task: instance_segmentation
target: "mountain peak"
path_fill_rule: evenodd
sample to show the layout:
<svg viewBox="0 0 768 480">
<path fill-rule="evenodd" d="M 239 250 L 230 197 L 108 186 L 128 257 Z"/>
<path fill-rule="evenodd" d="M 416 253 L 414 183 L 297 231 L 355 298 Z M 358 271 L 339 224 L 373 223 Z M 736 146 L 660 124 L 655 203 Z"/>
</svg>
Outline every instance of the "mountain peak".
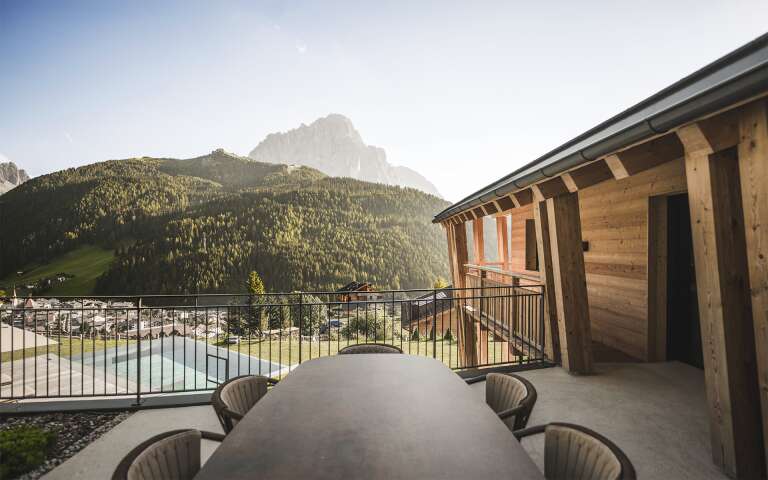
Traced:
<svg viewBox="0 0 768 480">
<path fill-rule="evenodd" d="M 19 169 L 15 163 L 9 162 L 4 163 L 0 162 L 0 194 L 4 193 L 29 180 L 30 178 L 24 169 Z"/>
<path fill-rule="evenodd" d="M 333 113 L 315 120 L 308 125 L 302 124 L 298 128 L 283 132 L 270 134 L 250 152 L 249 157 L 254 160 L 267 163 L 292 164 L 312 167 L 330 176 L 355 178 L 360 180 L 415 188 L 439 197 L 438 191 L 428 180 L 418 173 L 405 167 L 395 167 L 388 162 L 384 149 L 366 144 L 348 117 L 337 113 Z"/>
</svg>

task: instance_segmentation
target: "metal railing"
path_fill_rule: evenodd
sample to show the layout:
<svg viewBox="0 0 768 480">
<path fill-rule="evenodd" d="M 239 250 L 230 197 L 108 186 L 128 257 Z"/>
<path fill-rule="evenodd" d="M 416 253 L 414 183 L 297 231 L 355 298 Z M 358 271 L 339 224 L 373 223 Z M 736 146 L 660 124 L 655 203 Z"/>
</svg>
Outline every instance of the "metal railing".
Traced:
<svg viewBox="0 0 768 480">
<path fill-rule="evenodd" d="M 8 299 L 0 308 L 0 399 L 135 396 L 138 403 L 143 395 L 211 390 L 229 378 L 247 373 L 281 378 L 303 361 L 336 354 L 347 345 L 372 342 L 397 345 L 407 354 L 433 357 L 454 369 L 504 364 L 516 365 L 543 362 L 543 298 L 541 286 L 518 287 L 477 285 L 464 288 L 359 292 L 302 292 L 256 295 L 149 295 L 138 297 L 75 297 Z M 469 328 L 478 333 L 471 345 L 462 340 Z"/>
</svg>

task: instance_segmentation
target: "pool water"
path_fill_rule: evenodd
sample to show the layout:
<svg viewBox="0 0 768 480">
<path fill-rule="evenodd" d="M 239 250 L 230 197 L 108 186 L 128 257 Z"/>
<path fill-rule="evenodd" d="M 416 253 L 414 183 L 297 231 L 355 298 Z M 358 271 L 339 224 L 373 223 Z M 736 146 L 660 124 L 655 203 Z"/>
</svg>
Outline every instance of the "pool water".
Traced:
<svg viewBox="0 0 768 480">
<path fill-rule="evenodd" d="M 203 390 L 214 388 L 220 383 L 239 375 L 250 374 L 277 376 L 285 366 L 262 359 L 215 346 L 184 337 L 166 337 L 160 339 L 142 340 L 140 348 L 136 343 L 120 345 L 103 350 L 88 353 L 71 359 L 72 363 L 79 362 L 89 370 L 91 377 L 117 386 L 117 388 L 135 392 L 137 383 L 140 383 L 141 392 L 157 392 Z"/>
</svg>

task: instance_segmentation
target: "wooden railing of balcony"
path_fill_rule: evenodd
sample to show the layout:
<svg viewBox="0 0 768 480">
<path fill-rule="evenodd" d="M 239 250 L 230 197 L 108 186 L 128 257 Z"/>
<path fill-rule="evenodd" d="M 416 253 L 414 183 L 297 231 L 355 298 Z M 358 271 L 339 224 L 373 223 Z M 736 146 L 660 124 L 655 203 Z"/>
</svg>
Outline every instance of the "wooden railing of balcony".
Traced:
<svg viewBox="0 0 768 480">
<path fill-rule="evenodd" d="M 506 354 L 514 356 L 534 356 L 543 350 L 544 329 L 543 320 L 543 287 L 538 281 L 538 277 L 527 273 L 503 270 L 500 264 L 486 264 L 482 265 L 464 264 L 466 287 L 474 292 L 468 302 L 466 309 L 473 322 L 479 327 L 478 352 L 481 362 L 494 352 L 488 352 L 489 345 L 494 345 L 494 341 L 501 341 L 508 345 L 510 350 Z M 494 295 L 483 296 L 486 290 L 494 291 Z"/>
</svg>

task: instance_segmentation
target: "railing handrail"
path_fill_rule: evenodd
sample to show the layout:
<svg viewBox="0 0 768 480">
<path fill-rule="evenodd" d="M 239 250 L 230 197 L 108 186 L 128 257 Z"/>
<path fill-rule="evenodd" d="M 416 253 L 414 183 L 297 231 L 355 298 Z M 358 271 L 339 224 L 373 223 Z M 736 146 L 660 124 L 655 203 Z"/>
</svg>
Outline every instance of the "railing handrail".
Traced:
<svg viewBox="0 0 768 480">
<path fill-rule="evenodd" d="M 515 277 L 530 281 L 539 282 L 541 281 L 540 275 L 538 276 L 528 272 L 509 270 L 492 266 L 496 264 L 503 265 L 503 262 L 494 262 L 480 265 L 476 264 L 468 263 L 463 266 L 467 269 L 476 269 L 476 270 L 488 272 L 511 277 Z M 471 274 L 468 271 L 467 274 Z"/>
</svg>

